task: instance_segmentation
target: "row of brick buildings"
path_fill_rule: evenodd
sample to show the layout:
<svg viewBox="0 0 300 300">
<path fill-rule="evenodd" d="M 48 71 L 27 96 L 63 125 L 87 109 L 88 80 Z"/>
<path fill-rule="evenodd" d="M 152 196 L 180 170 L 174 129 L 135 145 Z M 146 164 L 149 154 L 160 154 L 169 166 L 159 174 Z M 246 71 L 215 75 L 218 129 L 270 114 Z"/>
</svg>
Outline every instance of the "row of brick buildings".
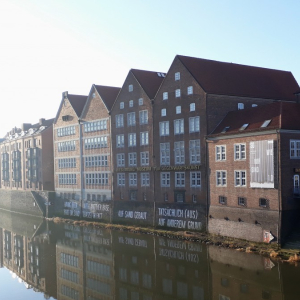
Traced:
<svg viewBox="0 0 300 300">
<path fill-rule="evenodd" d="M 290 72 L 206 60 L 177 55 L 167 73 L 130 69 L 122 88 L 93 85 L 87 96 L 72 95 L 64 92 L 57 114 L 51 126 L 51 120 L 46 121 L 49 126 L 24 124 L 22 130 L 14 129 L 1 144 L 1 189 L 54 189 L 59 203 L 64 204 L 64 214 L 87 217 L 101 218 L 110 210 L 110 221 L 188 229 L 205 229 L 208 221 L 208 228 L 211 232 L 257 240 L 281 239 L 281 233 L 288 231 L 288 226 L 281 226 L 285 214 L 290 216 L 300 208 L 293 192 L 299 187 L 298 156 L 290 154 L 299 151 L 297 116 L 300 87 Z M 257 161 L 263 161 L 267 171 L 260 169 Z M 289 120 L 288 127 L 283 126 L 283 119 Z M 287 130 L 285 145 L 281 136 Z M 248 228 L 252 228 L 253 236 L 248 235 Z M 114 203 L 108 209 L 103 203 Z M 42 137 L 47 131 L 49 127 L 49 137 Z M 288 169 L 293 179 L 286 177 Z M 54 158 L 50 160 L 51 150 Z M 51 173 L 54 179 L 49 181 Z"/>
</svg>

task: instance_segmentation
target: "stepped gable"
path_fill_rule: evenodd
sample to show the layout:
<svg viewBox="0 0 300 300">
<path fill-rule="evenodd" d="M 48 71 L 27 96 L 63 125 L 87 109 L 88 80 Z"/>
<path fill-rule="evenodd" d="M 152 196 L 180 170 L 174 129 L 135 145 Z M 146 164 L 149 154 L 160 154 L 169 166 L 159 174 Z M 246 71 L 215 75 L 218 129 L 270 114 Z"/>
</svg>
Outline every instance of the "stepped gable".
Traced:
<svg viewBox="0 0 300 300">
<path fill-rule="evenodd" d="M 177 55 L 178 58 L 195 78 L 206 93 L 211 94 L 258 98 L 294 101 L 296 100 L 295 93 L 299 90 L 299 86 L 291 72 L 244 65 L 216 61 Z"/>
<path fill-rule="evenodd" d="M 106 106 L 108 110 L 109 111 L 110 111 L 119 93 L 120 89 L 119 87 L 114 87 L 98 85 L 94 85 L 96 89 Z"/>
<path fill-rule="evenodd" d="M 87 96 L 79 95 L 68 94 L 67 97 L 69 100 L 78 117 L 80 117 L 83 110 L 85 104 L 87 100 Z"/>
<path fill-rule="evenodd" d="M 165 73 L 159 72 L 147 71 L 143 70 L 131 69 L 131 71 L 139 83 L 150 99 L 154 99 L 155 96 L 165 76 Z"/>
<path fill-rule="evenodd" d="M 296 103 L 287 102 L 283 102 L 279 101 L 281 102 L 277 102 L 248 109 L 229 112 L 212 133 L 211 135 L 217 135 L 240 134 L 253 131 L 261 131 L 273 129 L 300 130 L 300 124 L 299 120 L 300 112 L 300 104 Z M 265 127 L 261 127 L 263 123 L 268 120 L 271 120 L 269 124 Z M 249 124 L 246 128 L 241 130 L 241 129 L 244 124 Z M 227 131 L 222 133 L 227 126 L 228 127 Z"/>
</svg>

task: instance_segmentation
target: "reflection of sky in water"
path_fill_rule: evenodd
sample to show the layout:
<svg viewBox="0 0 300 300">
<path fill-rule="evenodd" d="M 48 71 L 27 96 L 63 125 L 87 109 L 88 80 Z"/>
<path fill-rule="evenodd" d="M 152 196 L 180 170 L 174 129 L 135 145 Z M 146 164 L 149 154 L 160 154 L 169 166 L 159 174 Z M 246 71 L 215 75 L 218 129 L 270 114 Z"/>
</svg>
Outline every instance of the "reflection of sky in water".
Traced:
<svg viewBox="0 0 300 300">
<path fill-rule="evenodd" d="M 27 284 L 23 282 L 13 273 L 9 270 L 5 268 L 1 268 L 0 271 L 0 284 L 1 290 L 0 295 L 0 299 L 6 299 L 15 300 L 20 299 L 29 300 L 38 300 L 42 299 L 44 300 L 44 294 L 39 292 L 35 292 L 32 288 L 30 289 L 26 288 Z M 52 299 L 54 298 L 50 298 L 48 299 Z"/>
</svg>

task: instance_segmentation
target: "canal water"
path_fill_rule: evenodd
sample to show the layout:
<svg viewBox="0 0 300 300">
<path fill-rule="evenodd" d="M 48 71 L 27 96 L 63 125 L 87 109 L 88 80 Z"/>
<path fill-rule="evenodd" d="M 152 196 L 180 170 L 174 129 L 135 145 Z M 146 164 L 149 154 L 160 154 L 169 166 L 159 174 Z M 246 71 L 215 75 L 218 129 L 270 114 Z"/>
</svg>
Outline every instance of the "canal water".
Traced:
<svg viewBox="0 0 300 300">
<path fill-rule="evenodd" d="M 71 224 L 57 224 L 36 218 L 31 218 L 0 212 L 0 271 L 1 299 L 54 299 L 65 300 L 69 299 L 82 300 L 178 300 L 226 300 L 247 299 L 251 300 L 264 299 L 300 299 L 300 267 L 286 263 L 279 263 L 268 258 L 253 254 L 248 254 L 229 249 L 161 237 L 150 235 L 142 235 L 126 232 L 75 226 Z"/>
</svg>

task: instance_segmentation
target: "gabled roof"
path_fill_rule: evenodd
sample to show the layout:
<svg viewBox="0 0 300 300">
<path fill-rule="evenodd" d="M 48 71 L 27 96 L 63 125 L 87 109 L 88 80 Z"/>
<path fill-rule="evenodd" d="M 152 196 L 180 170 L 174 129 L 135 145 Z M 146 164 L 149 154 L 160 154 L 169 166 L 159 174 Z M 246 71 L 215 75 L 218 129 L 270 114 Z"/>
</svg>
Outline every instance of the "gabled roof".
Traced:
<svg viewBox="0 0 300 300">
<path fill-rule="evenodd" d="M 79 95 L 68 94 L 67 97 L 69 100 L 78 117 L 80 117 L 83 110 L 85 104 L 87 100 L 87 96 Z"/>
<path fill-rule="evenodd" d="M 105 104 L 108 110 L 109 111 L 110 111 L 118 95 L 121 88 L 117 87 L 104 86 L 98 85 L 94 85 L 97 91 Z"/>
<path fill-rule="evenodd" d="M 150 99 L 153 99 L 155 96 L 165 76 L 165 73 L 149 71 L 133 69 L 129 70 L 131 71 L 139 83 Z"/>
<path fill-rule="evenodd" d="M 214 135 L 223 136 L 234 134 L 240 134 L 249 132 L 262 131 L 274 129 L 300 130 L 300 104 L 296 103 L 288 102 L 283 102 L 281 101 L 255 107 L 249 109 L 233 111 L 229 112 L 212 133 L 210 136 Z M 261 127 L 263 123 L 268 120 L 271 122 L 265 127 Z M 242 126 L 246 124 L 249 124 L 245 129 L 241 130 Z M 226 131 L 222 133 L 226 127 L 228 127 Z"/>
<path fill-rule="evenodd" d="M 299 86 L 291 72 L 243 65 L 216 61 L 177 55 L 176 57 L 179 59 L 197 81 L 207 94 L 213 94 L 246 97 L 263 98 L 267 99 L 284 100 L 295 101 L 295 95 L 293 94 L 299 90 Z"/>
</svg>

